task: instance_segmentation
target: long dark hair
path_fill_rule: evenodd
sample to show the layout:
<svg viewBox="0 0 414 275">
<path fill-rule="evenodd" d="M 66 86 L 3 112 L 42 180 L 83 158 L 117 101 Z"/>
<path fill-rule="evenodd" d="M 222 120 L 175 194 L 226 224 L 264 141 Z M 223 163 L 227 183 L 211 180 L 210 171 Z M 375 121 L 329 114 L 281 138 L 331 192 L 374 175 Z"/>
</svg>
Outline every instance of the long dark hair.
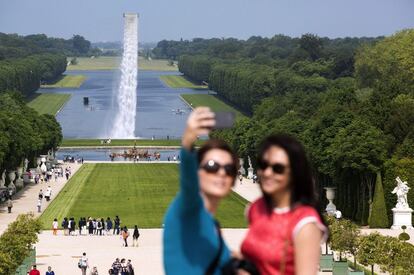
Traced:
<svg viewBox="0 0 414 275">
<path fill-rule="evenodd" d="M 301 143 L 291 136 L 279 134 L 269 136 L 263 140 L 259 148 L 258 155 L 258 160 L 263 160 L 263 157 L 267 150 L 273 146 L 280 147 L 287 153 L 290 164 L 290 178 L 291 200 L 291 208 L 300 205 L 307 205 L 313 207 L 318 213 L 324 223 L 324 219 L 322 215 L 315 186 L 314 178 L 313 178 L 310 165 L 304 149 Z M 271 196 L 263 192 L 263 196 L 265 200 L 268 212 L 268 213 L 272 213 L 273 206 Z"/>
</svg>

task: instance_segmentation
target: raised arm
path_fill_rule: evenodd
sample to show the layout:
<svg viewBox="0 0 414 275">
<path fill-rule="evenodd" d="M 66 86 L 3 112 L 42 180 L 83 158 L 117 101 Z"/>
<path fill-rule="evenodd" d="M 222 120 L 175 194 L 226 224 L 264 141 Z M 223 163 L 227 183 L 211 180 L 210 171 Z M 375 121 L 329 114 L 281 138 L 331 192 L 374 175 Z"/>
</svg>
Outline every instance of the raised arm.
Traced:
<svg viewBox="0 0 414 275">
<path fill-rule="evenodd" d="M 182 142 L 182 147 L 180 159 L 181 160 L 180 167 L 180 193 L 178 198 L 183 211 L 191 211 L 200 208 L 202 205 L 202 200 L 199 191 L 199 184 L 197 171 L 198 167 L 197 155 L 193 148 L 194 143 L 200 135 L 208 135 L 215 123 L 214 117 L 214 113 L 212 113 L 208 107 L 200 107 L 195 109 L 190 115 L 187 121 L 187 126 L 183 135 Z"/>
</svg>

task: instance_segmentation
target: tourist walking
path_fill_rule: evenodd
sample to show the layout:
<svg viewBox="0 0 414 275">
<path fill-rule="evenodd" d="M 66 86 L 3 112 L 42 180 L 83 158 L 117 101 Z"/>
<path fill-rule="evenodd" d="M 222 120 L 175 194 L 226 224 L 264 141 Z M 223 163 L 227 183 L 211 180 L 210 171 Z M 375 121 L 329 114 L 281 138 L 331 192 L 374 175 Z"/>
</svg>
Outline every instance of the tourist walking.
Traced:
<svg viewBox="0 0 414 275">
<path fill-rule="evenodd" d="M 57 235 L 58 226 L 58 222 L 56 218 L 55 218 L 52 224 L 53 235 L 57 236 L 55 235 Z"/>
<path fill-rule="evenodd" d="M 45 193 L 45 197 L 46 201 L 50 201 L 51 196 L 52 192 L 52 189 L 49 185 Z"/>
<path fill-rule="evenodd" d="M 134 275 L 134 269 L 133 267 L 130 259 L 128 259 L 127 266 L 128 274 L 130 275 Z"/>
<path fill-rule="evenodd" d="M 93 226 L 93 222 L 91 217 L 89 217 L 88 224 L 88 231 L 89 235 L 93 235 L 94 228 Z"/>
<path fill-rule="evenodd" d="M 43 192 L 41 188 L 38 195 L 38 199 L 42 200 L 43 198 Z"/>
<path fill-rule="evenodd" d="M 41 212 L 42 200 L 40 199 L 38 199 L 37 206 L 38 213 L 40 213 Z"/>
<path fill-rule="evenodd" d="M 34 265 L 33 264 L 32 269 L 29 273 L 29 275 L 40 275 L 40 273 L 38 269 L 37 271 L 37 267 L 38 266 Z"/>
<path fill-rule="evenodd" d="M 115 236 L 115 232 L 117 236 L 118 235 L 120 234 L 120 224 L 121 222 L 118 216 L 116 216 L 114 220 L 114 229 L 113 233 Z"/>
<path fill-rule="evenodd" d="M 317 274 L 320 255 L 320 246 L 321 240 L 326 240 L 328 231 L 318 207 L 313 179 L 310 166 L 303 146 L 296 140 L 288 136 L 281 135 L 269 136 L 262 142 L 257 159 L 258 168 L 257 172 L 262 193 L 262 197 L 252 203 L 248 210 L 247 215 L 249 229 L 241 247 L 241 251 L 244 257 L 254 263 L 259 270 L 261 274 Z"/>
<path fill-rule="evenodd" d="M 7 202 L 7 205 L 8 213 L 12 213 L 11 212 L 13 206 L 13 203 L 10 197 Z"/>
<path fill-rule="evenodd" d="M 140 235 L 137 225 L 135 225 L 133 235 L 133 246 L 137 246 L 138 248 L 138 239 Z"/>
<path fill-rule="evenodd" d="M 123 259 L 125 258 L 121 259 L 121 270 L 120 274 L 123 275 L 128 275 L 128 267 L 125 259 Z"/>
<path fill-rule="evenodd" d="M 66 236 L 69 235 L 69 228 L 68 230 L 69 225 L 69 221 L 68 221 L 67 217 L 65 217 L 62 222 L 62 226 L 64 231 L 64 235 Z"/>
<path fill-rule="evenodd" d="M 102 236 L 103 227 L 104 225 L 104 221 L 102 217 L 100 221 L 99 219 L 97 222 L 97 234 L 101 236 Z"/>
<path fill-rule="evenodd" d="M 119 260 L 119 258 L 116 258 L 115 262 L 112 264 L 112 268 L 113 274 L 114 274 L 118 275 L 121 270 L 121 264 Z"/>
<path fill-rule="evenodd" d="M 241 186 L 243 180 L 243 176 L 240 172 L 239 176 L 239 180 Z"/>
<path fill-rule="evenodd" d="M 199 107 L 192 112 L 187 121 L 187 126 L 182 138 L 182 148 L 180 152 L 180 190 L 167 211 L 164 221 L 163 246 L 163 253 L 164 269 L 166 274 L 219 274 L 220 270 L 230 258 L 230 251 L 221 236 L 219 226 L 214 217 L 221 200 L 231 193 L 231 189 L 237 176 L 239 159 L 234 152 L 225 142 L 218 140 L 209 140 L 196 152 L 193 146 L 199 135 L 208 135 L 215 124 L 214 115 L 209 108 Z"/>
<path fill-rule="evenodd" d="M 86 253 L 84 252 L 78 263 L 78 267 L 81 269 L 82 273 L 82 275 L 86 275 L 86 271 L 89 266 L 88 262 L 88 258 L 86 257 Z"/>
<path fill-rule="evenodd" d="M 106 230 L 105 228 L 106 232 L 106 235 L 110 235 L 109 234 L 112 229 L 112 225 L 113 226 L 111 219 L 108 217 L 107 216 L 106 225 Z"/>
<path fill-rule="evenodd" d="M 96 266 L 94 266 L 91 271 L 90 274 L 91 275 L 98 275 L 98 271 Z"/>
<path fill-rule="evenodd" d="M 127 247 L 128 247 L 127 238 L 128 240 L 129 234 L 127 227 L 125 226 L 122 231 L 122 237 L 124 241 L 124 246 Z"/>
<path fill-rule="evenodd" d="M 52 270 L 51 266 L 48 266 L 48 270 L 46 271 L 46 275 L 55 275 L 54 271 Z"/>
</svg>

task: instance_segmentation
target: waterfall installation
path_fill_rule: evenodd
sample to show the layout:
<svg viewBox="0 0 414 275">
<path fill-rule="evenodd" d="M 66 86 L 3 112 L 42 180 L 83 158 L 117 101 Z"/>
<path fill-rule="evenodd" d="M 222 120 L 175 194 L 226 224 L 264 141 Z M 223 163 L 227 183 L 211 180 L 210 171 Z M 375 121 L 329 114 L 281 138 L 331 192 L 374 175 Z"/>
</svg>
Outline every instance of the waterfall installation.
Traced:
<svg viewBox="0 0 414 275">
<path fill-rule="evenodd" d="M 121 72 L 121 78 L 116 97 L 117 111 L 111 133 L 111 138 L 117 138 L 121 139 L 134 138 L 137 99 L 136 96 L 137 85 L 138 63 L 138 14 L 132 13 L 124 13 L 124 29 L 123 54 L 120 68 Z"/>
</svg>

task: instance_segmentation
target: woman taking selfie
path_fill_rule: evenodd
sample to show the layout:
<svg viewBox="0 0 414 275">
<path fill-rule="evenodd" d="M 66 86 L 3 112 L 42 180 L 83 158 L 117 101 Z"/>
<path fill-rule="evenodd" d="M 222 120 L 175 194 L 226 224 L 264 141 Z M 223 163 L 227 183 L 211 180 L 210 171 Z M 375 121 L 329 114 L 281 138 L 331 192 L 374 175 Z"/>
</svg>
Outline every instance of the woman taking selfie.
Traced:
<svg viewBox="0 0 414 275">
<path fill-rule="evenodd" d="M 230 252 L 220 236 L 219 229 L 214 217 L 221 200 L 230 193 L 238 171 L 238 158 L 227 144 L 218 140 L 209 140 L 196 153 L 193 148 L 194 143 L 199 135 L 208 135 L 215 124 L 214 114 L 209 108 L 201 107 L 195 109 L 190 115 L 187 121 L 187 126 L 182 139 L 182 148 L 180 154 L 180 190 L 175 199 L 170 206 L 165 217 L 163 240 L 163 253 L 164 267 L 166 274 L 220 274 L 220 269 L 230 258 Z"/>
<path fill-rule="evenodd" d="M 249 230 L 245 239 L 242 244 L 241 251 L 244 257 L 254 263 L 259 270 L 261 274 L 300 274 L 318 274 L 318 269 L 321 240 L 326 238 L 328 230 L 317 207 L 314 184 L 306 154 L 301 144 L 291 137 L 280 135 L 267 137 L 261 144 L 257 161 L 259 181 L 263 196 L 252 204 L 247 211 L 247 217 L 249 224 Z"/>
</svg>

